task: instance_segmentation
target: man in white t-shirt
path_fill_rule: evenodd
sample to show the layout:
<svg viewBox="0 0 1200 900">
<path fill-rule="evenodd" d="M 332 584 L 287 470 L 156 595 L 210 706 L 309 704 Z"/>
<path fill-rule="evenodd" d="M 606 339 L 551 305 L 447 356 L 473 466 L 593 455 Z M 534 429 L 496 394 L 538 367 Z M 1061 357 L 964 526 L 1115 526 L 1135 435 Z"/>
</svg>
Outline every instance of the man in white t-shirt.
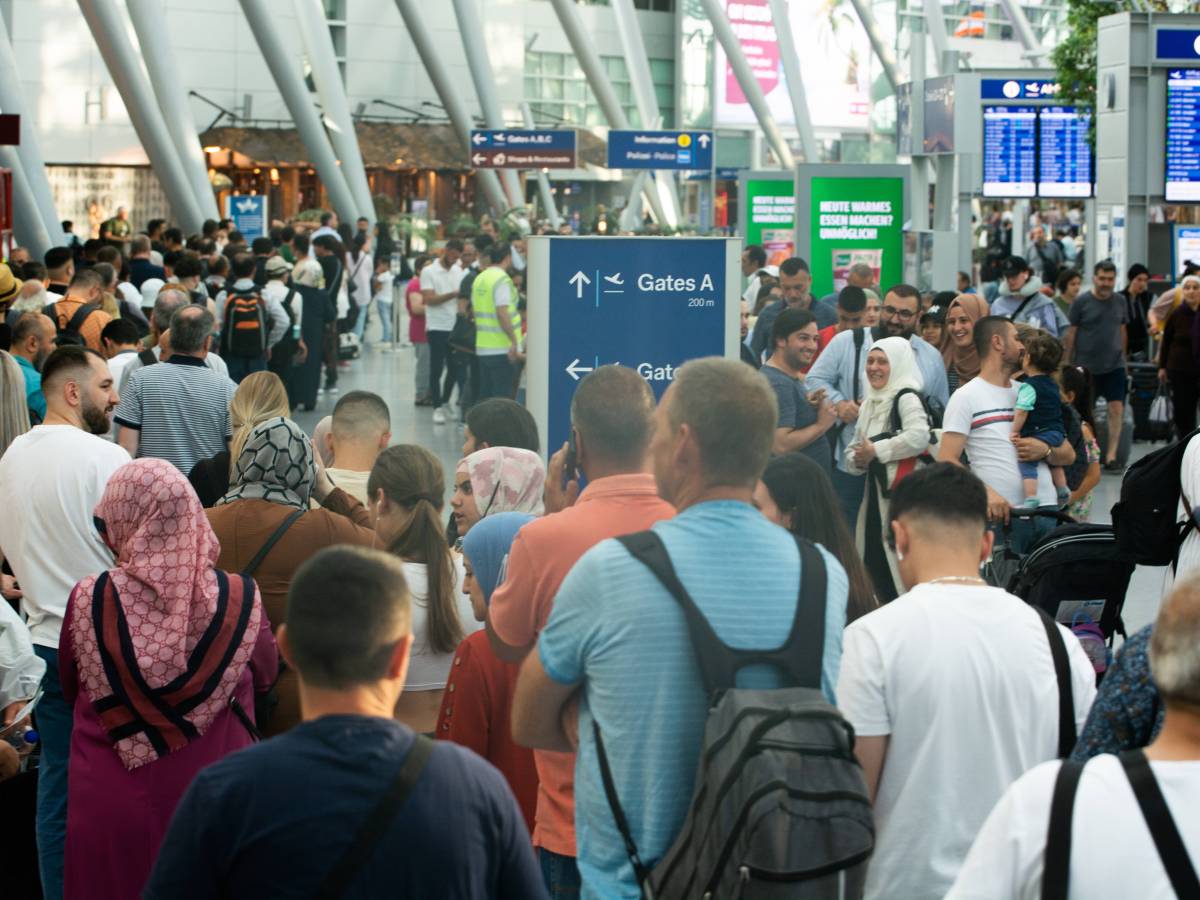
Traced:
<svg viewBox="0 0 1200 900">
<path fill-rule="evenodd" d="M 1088 761 L 1076 784 L 1069 823 L 1054 833 L 1070 835 L 1069 856 L 1047 848 L 1052 800 L 1063 765 L 1056 761 L 1039 765 L 1012 785 L 989 816 L 974 843 L 947 900 L 994 900 L 1043 897 L 1043 880 L 1058 867 L 1068 882 L 1052 881 L 1055 900 L 1129 900 L 1133 898 L 1200 897 L 1200 886 L 1173 888 L 1131 783 L 1128 765 L 1160 792 L 1187 854 L 1183 867 L 1200 868 L 1200 654 L 1200 579 L 1193 576 L 1178 583 L 1159 613 L 1148 652 L 1153 679 L 1166 712 L 1162 730 L 1148 748 L 1117 757 L 1105 754 Z"/>
<path fill-rule="evenodd" d="M 457 238 L 447 241 L 440 258 L 426 265 L 420 276 L 422 299 L 426 309 L 426 332 L 430 355 L 430 395 L 434 407 L 433 420 L 434 424 L 444 424 L 446 420 L 446 409 L 453 387 L 453 374 L 448 365 L 450 349 L 449 340 L 458 312 L 459 289 L 465 272 L 457 263 L 463 251 L 463 242 Z M 444 367 L 446 371 L 444 388 L 441 383 Z"/>
<path fill-rule="evenodd" d="M 909 592 L 847 626 L 837 692 L 839 707 L 856 732 L 856 750 L 875 806 L 876 842 L 864 895 L 869 900 L 940 900 L 950 887 L 983 820 L 1010 783 L 1034 765 L 1056 757 L 1060 742 L 1060 698 L 1046 622 L 1033 607 L 980 579 L 979 566 L 991 553 L 993 538 L 987 526 L 987 496 L 983 482 L 961 467 L 938 463 L 906 477 L 893 491 L 889 516 L 901 578 Z M 1095 694 L 1095 671 L 1075 636 L 1062 625 L 1055 626 L 1067 650 L 1076 729 L 1082 727 Z"/>
<path fill-rule="evenodd" d="M 46 898 L 61 898 L 67 795 L 67 764 L 72 726 L 72 707 L 64 698 L 58 675 L 59 636 L 71 591 L 82 578 L 113 566 L 113 558 L 94 525 L 93 513 L 113 472 L 131 460 L 126 450 L 98 436 L 108 433 L 118 397 L 109 368 L 100 353 L 78 346 L 63 346 L 51 354 L 42 366 L 42 385 L 48 406 L 44 422 L 14 440 L 0 461 L 0 553 L 9 563 L 23 593 L 22 604 L 36 652 L 48 664 L 37 714 L 42 754 L 38 780 L 37 837 L 42 884 Z"/>
<path fill-rule="evenodd" d="M 1005 316 L 989 316 L 976 321 L 973 338 L 981 363 L 980 374 L 957 390 L 951 397 L 944 415 L 939 457 L 940 461 L 960 464 L 963 451 L 967 453 L 970 469 L 986 484 L 989 521 L 998 526 L 1009 523 L 1012 508 L 1022 506 L 1025 498 L 1018 460 L 1043 460 L 1054 466 L 1069 466 L 1075 459 L 1074 449 L 1066 441 L 1055 449 L 1035 438 L 1020 438 L 1014 447 L 1012 428 L 1017 391 L 1011 377 L 1021 369 L 1025 350 L 1019 341 L 1016 326 Z M 1045 530 L 1053 526 L 1053 519 L 1012 520 L 1009 538 L 1013 549 L 1020 554 Z M 1047 465 L 1038 468 L 1038 496 L 1042 509 L 1057 509 L 1057 496 Z"/>
<path fill-rule="evenodd" d="M 324 435 L 327 449 L 337 464 L 326 469 L 334 484 L 367 506 L 369 501 L 367 485 L 371 471 L 381 451 L 387 447 L 391 438 L 389 409 L 385 401 L 375 393 L 359 390 L 348 392 L 339 399 L 333 411 L 330 430 Z"/>
</svg>

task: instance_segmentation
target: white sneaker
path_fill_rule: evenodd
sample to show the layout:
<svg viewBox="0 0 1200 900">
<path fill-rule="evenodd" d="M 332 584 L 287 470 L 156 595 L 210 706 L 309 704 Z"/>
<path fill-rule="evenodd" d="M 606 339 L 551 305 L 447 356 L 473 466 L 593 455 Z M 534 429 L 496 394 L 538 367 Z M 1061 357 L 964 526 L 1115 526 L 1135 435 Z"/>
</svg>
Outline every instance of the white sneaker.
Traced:
<svg viewBox="0 0 1200 900">
<path fill-rule="evenodd" d="M 438 406 L 433 413 L 433 423 L 437 425 L 442 425 L 446 423 L 446 416 L 443 407 Z"/>
</svg>

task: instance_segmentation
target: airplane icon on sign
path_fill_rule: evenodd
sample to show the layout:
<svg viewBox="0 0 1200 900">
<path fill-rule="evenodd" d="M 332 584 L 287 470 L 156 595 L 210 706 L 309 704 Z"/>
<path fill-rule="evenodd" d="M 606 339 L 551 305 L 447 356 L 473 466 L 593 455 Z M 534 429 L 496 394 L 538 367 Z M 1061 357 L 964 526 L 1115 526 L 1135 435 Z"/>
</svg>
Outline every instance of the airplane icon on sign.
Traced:
<svg viewBox="0 0 1200 900">
<path fill-rule="evenodd" d="M 244 213 L 252 212 L 257 208 L 259 204 L 257 199 L 253 197 L 249 197 L 245 199 L 237 201 L 235 204 L 239 212 Z"/>
</svg>

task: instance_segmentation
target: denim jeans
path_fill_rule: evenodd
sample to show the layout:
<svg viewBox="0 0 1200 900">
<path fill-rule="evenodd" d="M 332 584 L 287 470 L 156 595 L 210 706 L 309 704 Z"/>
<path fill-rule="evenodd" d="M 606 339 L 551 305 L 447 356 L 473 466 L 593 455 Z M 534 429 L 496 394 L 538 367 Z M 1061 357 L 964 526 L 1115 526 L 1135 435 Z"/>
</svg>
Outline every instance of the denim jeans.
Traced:
<svg viewBox="0 0 1200 900">
<path fill-rule="evenodd" d="M 370 299 L 356 309 L 356 320 L 352 331 L 358 337 L 360 345 L 363 343 L 365 329 L 368 319 L 370 304 Z"/>
<path fill-rule="evenodd" d="M 579 900 L 581 889 L 581 879 L 575 858 L 558 854 L 541 847 L 536 848 L 543 877 L 551 900 Z"/>
<path fill-rule="evenodd" d="M 513 394 L 514 366 L 505 353 L 504 355 L 492 355 L 478 356 L 479 374 L 478 394 L 474 398 L 476 402 L 492 398 L 502 398 L 511 399 Z"/>
<path fill-rule="evenodd" d="M 840 503 L 841 510 L 852 535 L 854 534 L 865 490 L 866 476 L 857 476 L 846 473 L 835 467 L 832 472 L 832 485 Z"/>
<path fill-rule="evenodd" d="M 379 300 L 377 304 L 381 325 L 382 333 L 381 340 L 385 343 L 392 343 L 393 324 L 392 320 L 393 314 L 393 303 Z"/>
<path fill-rule="evenodd" d="M 59 679 L 57 650 L 35 644 L 34 652 L 46 662 L 47 668 L 43 681 L 43 695 L 35 710 L 35 723 L 40 736 L 41 754 L 38 776 L 37 815 L 36 824 L 40 875 L 43 887 L 43 900 L 61 900 L 63 888 L 64 850 L 66 829 L 68 788 L 68 762 L 74 713 L 63 696 Z"/>
</svg>

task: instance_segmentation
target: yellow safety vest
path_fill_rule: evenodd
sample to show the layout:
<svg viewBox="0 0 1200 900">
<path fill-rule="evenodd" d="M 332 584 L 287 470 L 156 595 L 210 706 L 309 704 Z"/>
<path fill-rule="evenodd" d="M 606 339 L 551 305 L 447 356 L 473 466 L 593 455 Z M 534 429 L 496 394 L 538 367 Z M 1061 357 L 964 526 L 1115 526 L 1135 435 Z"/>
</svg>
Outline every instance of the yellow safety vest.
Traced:
<svg viewBox="0 0 1200 900">
<path fill-rule="evenodd" d="M 482 271 L 476 277 L 472 287 L 471 299 L 476 325 L 476 350 L 495 349 L 506 350 L 513 344 L 502 329 L 497 317 L 494 295 L 495 286 L 503 282 L 508 284 L 510 295 L 510 317 L 516 308 L 517 293 L 511 278 L 502 268 L 492 266 Z"/>
</svg>

